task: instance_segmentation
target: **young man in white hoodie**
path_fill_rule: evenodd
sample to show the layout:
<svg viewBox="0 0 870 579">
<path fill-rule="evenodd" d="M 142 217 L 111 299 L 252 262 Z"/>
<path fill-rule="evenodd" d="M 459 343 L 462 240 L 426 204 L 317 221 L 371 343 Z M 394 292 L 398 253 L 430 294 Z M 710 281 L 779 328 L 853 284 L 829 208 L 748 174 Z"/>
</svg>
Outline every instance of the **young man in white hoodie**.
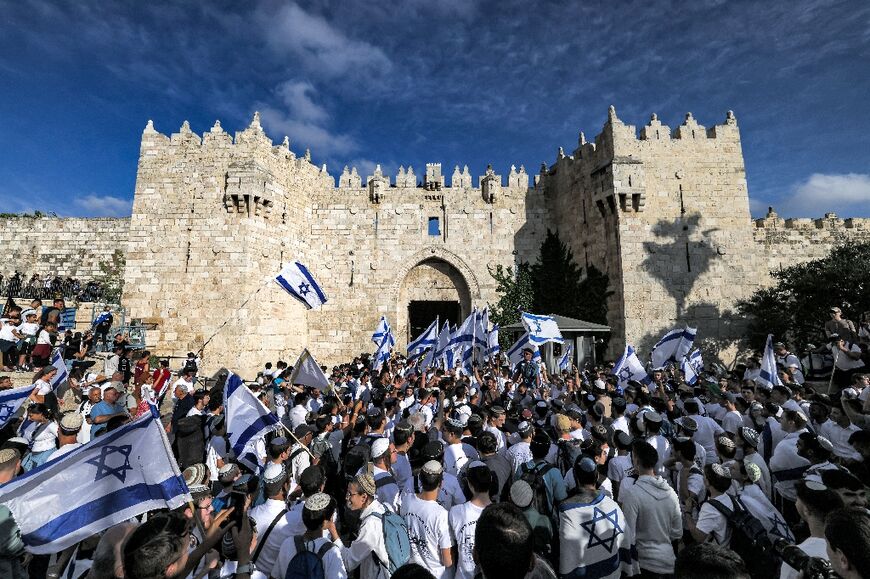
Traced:
<svg viewBox="0 0 870 579">
<path fill-rule="evenodd" d="M 620 498 L 627 525 L 634 531 L 641 573 L 639 577 L 656 577 L 672 575 L 674 571 L 675 555 L 671 542 L 677 540 L 682 536 L 683 528 L 679 498 L 667 481 L 655 472 L 659 454 L 654 447 L 645 441 L 637 441 L 633 444 L 631 456 L 634 468 L 639 476 L 634 485 L 630 486 Z"/>
</svg>

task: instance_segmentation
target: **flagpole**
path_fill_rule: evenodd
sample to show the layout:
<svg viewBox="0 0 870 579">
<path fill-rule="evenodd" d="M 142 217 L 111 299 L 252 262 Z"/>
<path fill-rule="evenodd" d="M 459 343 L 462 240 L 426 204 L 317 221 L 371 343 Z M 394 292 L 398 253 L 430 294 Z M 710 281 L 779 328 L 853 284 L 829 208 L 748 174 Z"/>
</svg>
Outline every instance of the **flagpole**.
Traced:
<svg viewBox="0 0 870 579">
<path fill-rule="evenodd" d="M 273 279 L 269 278 L 263 283 L 236 308 L 231 316 L 227 318 L 203 344 L 197 352 L 197 357 L 201 357 L 205 348 L 212 339 L 234 318 L 236 313 L 247 305 L 247 303 L 257 295 Z"/>
<path fill-rule="evenodd" d="M 301 448 L 307 452 L 313 460 L 317 458 L 313 454 L 308 448 L 308 447 L 301 442 L 290 430 L 283 422 L 284 421 L 279 421 L 279 423 L 290 436 L 301 446 Z"/>
</svg>

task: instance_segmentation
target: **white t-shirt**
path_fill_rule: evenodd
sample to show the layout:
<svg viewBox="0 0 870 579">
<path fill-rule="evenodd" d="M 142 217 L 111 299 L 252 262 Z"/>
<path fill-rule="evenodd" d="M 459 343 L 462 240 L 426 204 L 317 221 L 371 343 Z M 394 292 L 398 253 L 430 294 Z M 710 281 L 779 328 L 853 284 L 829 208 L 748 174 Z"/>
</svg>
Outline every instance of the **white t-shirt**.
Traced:
<svg viewBox="0 0 870 579">
<path fill-rule="evenodd" d="M 478 458 L 477 452 L 469 445 L 464 443 L 456 443 L 448 446 L 445 450 L 443 463 L 445 472 L 455 475 L 459 474 L 464 466 L 471 460 Z"/>
<path fill-rule="evenodd" d="M 27 336 L 36 336 L 40 328 L 39 324 L 35 323 L 31 323 L 23 322 L 18 327 L 18 332 Z M 44 343 L 50 343 L 49 341 Z"/>
<path fill-rule="evenodd" d="M 822 537 L 810 537 L 796 546 L 802 550 L 811 557 L 816 557 L 828 560 L 827 547 L 826 539 Z M 780 579 L 796 579 L 801 576 L 799 572 L 784 562 L 781 569 Z"/>
<path fill-rule="evenodd" d="M 324 576 L 329 579 L 347 579 L 347 573 L 341 555 L 341 550 L 336 545 L 326 551 L 322 558 L 324 570 Z M 288 566 L 297 552 L 294 537 L 290 536 L 281 545 L 277 559 L 271 571 L 271 577 L 285 578 Z M 311 541 L 305 541 L 306 550 L 317 553 L 323 545 L 331 542 L 321 537 Z"/>
<path fill-rule="evenodd" d="M 226 459 L 227 453 L 227 445 L 225 437 L 213 436 L 210 440 L 207 447 L 206 462 L 209 472 L 210 481 L 217 481 L 219 469 L 217 465 L 217 459 Z"/>
<path fill-rule="evenodd" d="M 37 390 L 37 395 L 44 396 L 53 390 L 50 383 L 42 379 L 35 381 L 34 386 Z"/>
<path fill-rule="evenodd" d="M 697 415 L 691 416 L 696 422 L 697 426 L 697 430 L 691 438 L 703 446 L 706 452 L 706 463 L 710 464 L 718 461 L 718 455 L 715 444 L 715 439 L 724 432 L 723 428 L 711 418 Z"/>
<path fill-rule="evenodd" d="M 53 421 L 49 421 L 47 426 L 43 427 L 43 423 L 30 422 L 21 433 L 21 436 L 32 442 L 31 449 L 32 454 L 56 449 L 56 445 L 58 426 L 57 422 Z M 34 440 L 33 436 L 38 429 L 41 429 Z"/>
<path fill-rule="evenodd" d="M 466 499 L 457 477 L 448 473 L 444 473 L 442 483 L 436 502 L 448 511 L 454 506 L 466 502 Z"/>
<path fill-rule="evenodd" d="M 719 502 L 729 510 L 733 510 L 734 506 L 733 502 L 730 496 L 726 495 L 721 495 L 715 498 L 710 499 L 701 506 L 696 524 L 697 529 L 702 532 L 707 533 L 717 545 L 728 547 L 730 545 L 731 533 L 731 529 L 725 516 L 709 503 L 714 500 Z"/>
<path fill-rule="evenodd" d="M 449 512 L 448 519 L 451 533 L 458 550 L 458 557 L 456 564 L 455 579 L 473 579 L 476 570 L 476 566 L 473 559 L 473 550 L 475 542 L 475 534 L 476 524 L 484 508 L 467 501 L 466 503 L 452 507 Z"/>
<path fill-rule="evenodd" d="M 260 544 L 266 531 L 279 514 L 285 507 L 285 502 L 273 499 L 267 499 L 263 504 L 250 509 L 249 516 L 254 519 L 258 533 L 257 546 L 259 550 L 258 559 L 254 562 L 258 570 L 252 574 L 252 579 L 265 579 L 269 577 L 261 570 L 272 569 L 279 553 L 279 549 L 288 536 L 285 532 L 287 525 L 286 516 L 281 516 L 277 521 L 266 539 L 266 543 L 260 549 Z"/>
<path fill-rule="evenodd" d="M 532 456 L 529 443 L 524 441 L 521 441 L 509 447 L 506 454 L 506 457 L 511 464 L 512 471 L 516 474 L 522 465 L 532 460 Z"/>
<path fill-rule="evenodd" d="M 627 471 L 632 467 L 632 458 L 630 454 L 614 456 L 608 463 L 608 473 L 606 477 L 618 485 L 625 476 Z"/>
<path fill-rule="evenodd" d="M 837 369 L 846 371 L 863 367 L 864 363 L 860 359 L 853 359 L 847 355 L 837 347 L 831 345 L 827 345 L 834 357 L 835 365 Z M 851 344 L 849 348 L 849 352 L 861 354 L 861 348 L 856 344 Z"/>
<path fill-rule="evenodd" d="M 39 332 L 36 342 L 37 345 L 51 345 L 51 335 L 48 331 L 43 329 L 43 330 Z"/>
<path fill-rule="evenodd" d="M 732 434 L 737 434 L 740 428 L 744 426 L 743 416 L 738 411 L 734 410 L 735 411 L 729 411 L 722 417 L 722 429 L 726 432 Z"/>
<path fill-rule="evenodd" d="M 851 424 L 845 428 L 840 426 L 832 420 L 829 420 L 822 426 L 820 434 L 826 438 L 832 443 L 834 454 L 840 458 L 861 461 L 862 459 L 861 455 L 850 445 L 848 441 L 852 434 L 861 430 L 858 426 Z"/>
<path fill-rule="evenodd" d="M 413 494 L 408 494 L 403 500 L 400 513 L 404 518 L 408 527 L 411 546 L 411 554 L 410 561 L 419 564 L 430 571 L 436 579 L 449 579 L 449 575 L 441 560 L 441 550 L 451 548 L 454 544 L 450 531 L 448 516 L 448 511 L 434 501 L 423 501 Z"/>
<path fill-rule="evenodd" d="M 5 323 L 0 330 L 0 340 L 11 342 L 17 342 L 18 338 L 14 335 L 13 331 L 21 331 L 16 325 Z"/>
</svg>

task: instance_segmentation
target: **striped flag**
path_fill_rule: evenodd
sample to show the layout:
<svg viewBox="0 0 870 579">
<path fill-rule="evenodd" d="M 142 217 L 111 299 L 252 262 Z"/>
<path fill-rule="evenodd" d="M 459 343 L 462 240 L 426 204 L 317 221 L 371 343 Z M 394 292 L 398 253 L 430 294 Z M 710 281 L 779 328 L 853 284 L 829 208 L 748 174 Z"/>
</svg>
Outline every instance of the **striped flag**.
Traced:
<svg viewBox="0 0 870 579">
<path fill-rule="evenodd" d="M 34 388 L 33 384 L 7 390 L 0 392 L 0 428 L 5 427 L 8 422 L 14 417 L 19 409 L 28 399 Z"/>
<path fill-rule="evenodd" d="M 245 450 L 254 444 L 262 436 L 280 427 L 278 416 L 268 410 L 235 373 L 230 373 L 225 383 L 224 397 L 227 437 L 230 446 L 237 457 L 241 457 L 245 454 Z"/>
<path fill-rule="evenodd" d="M 617 377 L 619 387 L 625 388 L 630 380 L 636 381 L 647 385 L 651 383 L 652 381 L 638 358 L 635 349 L 630 345 L 626 345 L 623 356 L 617 361 L 612 370 L 612 374 Z"/>
<path fill-rule="evenodd" d="M 308 310 L 318 308 L 327 302 L 327 298 L 319 285 L 314 279 L 307 268 L 299 262 L 294 261 L 283 268 L 275 278 L 276 283 L 280 286 L 292 296 L 303 304 Z"/>
<path fill-rule="evenodd" d="M 755 378 L 756 383 L 769 388 L 783 384 L 779 378 L 776 363 L 776 359 L 772 344 L 772 334 L 768 334 L 764 352 L 761 362 L 761 367 L 759 376 Z"/>
</svg>

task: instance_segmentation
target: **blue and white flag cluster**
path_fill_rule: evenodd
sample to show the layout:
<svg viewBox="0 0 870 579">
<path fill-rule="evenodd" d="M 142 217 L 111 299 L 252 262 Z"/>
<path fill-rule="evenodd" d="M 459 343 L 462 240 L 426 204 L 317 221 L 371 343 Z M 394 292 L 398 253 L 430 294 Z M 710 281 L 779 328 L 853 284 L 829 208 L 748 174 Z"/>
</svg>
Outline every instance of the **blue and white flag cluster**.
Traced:
<svg viewBox="0 0 870 579">
<path fill-rule="evenodd" d="M 55 390 L 67 380 L 69 375 L 66 364 L 60 352 L 60 349 L 56 349 L 51 358 L 51 363 L 57 370 L 56 374 L 51 380 L 51 387 Z"/>
<path fill-rule="evenodd" d="M 689 355 L 682 358 L 680 368 L 684 375 L 684 379 L 687 384 L 694 386 L 697 382 L 699 377 L 703 370 L 703 362 L 700 350 L 694 349 Z"/>
<path fill-rule="evenodd" d="M 537 361 L 541 361 L 541 355 L 538 346 L 531 341 L 529 332 L 525 332 L 510 348 L 507 352 L 507 356 L 513 366 L 517 364 L 523 359 L 523 350 L 526 348 L 530 348 L 533 352 L 533 360 Z"/>
<path fill-rule="evenodd" d="M 698 330 L 686 326 L 685 328 L 672 330 L 665 334 L 654 346 L 651 354 L 652 368 L 657 369 L 663 368 L 667 362 L 677 362 L 687 355 L 691 349 Z"/>
<path fill-rule="evenodd" d="M 436 318 L 422 334 L 408 344 L 407 350 L 409 362 L 413 362 L 422 356 L 428 350 L 436 346 L 438 341 L 438 332 L 439 320 Z"/>
<path fill-rule="evenodd" d="M 551 316 L 545 316 L 532 314 L 523 312 L 521 318 L 522 322 L 529 335 L 529 341 L 538 346 L 547 342 L 552 342 L 563 343 L 563 339 L 555 319 Z"/>
<path fill-rule="evenodd" d="M 381 316 L 381 317 L 371 339 L 373 343 L 379 346 L 384 338 L 384 337 L 388 335 L 392 335 L 392 331 L 390 326 L 385 316 Z"/>
<path fill-rule="evenodd" d="M 782 384 L 778 374 L 775 355 L 772 344 L 774 339 L 770 333 L 767 337 L 759 375 L 755 379 L 756 383 L 768 388 Z"/>
<path fill-rule="evenodd" d="M 280 427 L 279 419 L 276 414 L 268 410 L 243 382 L 237 374 L 230 373 L 225 383 L 224 397 L 227 437 L 230 447 L 237 457 L 241 457 L 254 446 L 259 438 Z"/>
<path fill-rule="evenodd" d="M 191 496 L 172 454 L 158 414 L 153 411 L 136 420 L 89 442 L 55 460 L 51 460 L 0 487 L 0 502 L 12 512 L 27 550 L 35 554 L 50 554 L 59 552 L 112 526 L 149 511 L 159 509 L 174 509 L 191 501 Z"/>
<path fill-rule="evenodd" d="M 637 356 L 635 349 L 630 345 L 626 345 L 623 356 L 617 361 L 612 370 L 612 374 L 617 377 L 618 387 L 625 388 L 629 381 L 633 380 L 648 385 L 652 381 Z"/>
<path fill-rule="evenodd" d="M 302 303 L 308 310 L 318 308 L 327 302 L 327 298 L 319 285 L 314 279 L 307 268 L 303 264 L 294 261 L 283 268 L 279 274 L 275 277 L 275 281 L 286 291 L 293 297 Z"/>
<path fill-rule="evenodd" d="M 573 344 L 569 343 L 562 356 L 559 361 L 559 369 L 565 371 L 570 370 L 571 364 L 573 360 Z"/>
<path fill-rule="evenodd" d="M 485 357 L 488 359 L 493 359 L 502 351 L 499 342 L 499 325 L 495 323 L 487 335 L 487 348 L 485 352 Z"/>
<path fill-rule="evenodd" d="M 0 392 L 0 428 L 5 427 L 8 422 L 14 417 L 19 409 L 28 399 L 34 388 L 33 384 L 7 390 Z"/>
</svg>

